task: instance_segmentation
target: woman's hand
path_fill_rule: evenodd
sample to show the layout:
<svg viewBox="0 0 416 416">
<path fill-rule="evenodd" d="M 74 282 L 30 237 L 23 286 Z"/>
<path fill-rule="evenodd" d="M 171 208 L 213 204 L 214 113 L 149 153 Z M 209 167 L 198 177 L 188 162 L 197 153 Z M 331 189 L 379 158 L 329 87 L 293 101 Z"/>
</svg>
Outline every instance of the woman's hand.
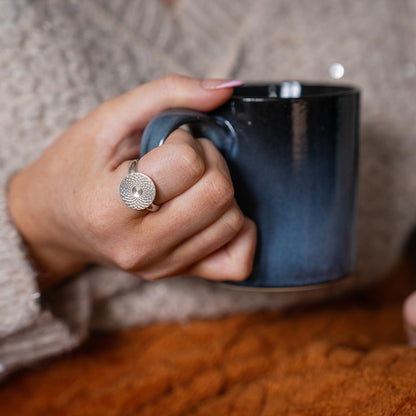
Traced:
<svg viewBox="0 0 416 416">
<path fill-rule="evenodd" d="M 174 107 L 186 107 L 208 112 L 225 102 L 232 93 L 232 89 L 219 80 L 202 81 L 180 76 L 170 76 L 141 86 L 126 94 L 108 101 L 71 127 L 48 148 L 38 160 L 15 176 L 10 185 L 9 206 L 12 217 L 25 239 L 35 263 L 40 271 L 40 285 L 46 287 L 92 263 L 115 266 L 151 280 L 182 274 L 192 274 L 215 280 L 243 280 L 250 274 L 255 248 L 256 226 L 242 214 L 234 199 L 232 184 L 226 164 L 212 143 L 204 139 L 195 140 L 185 131 L 179 130 L 172 134 L 164 145 L 150 152 L 139 161 L 137 170 L 149 176 L 155 183 L 157 191 L 155 203 L 162 205 L 158 212 L 135 211 L 125 205 L 119 195 L 119 184 L 128 171 L 129 161 L 138 157 L 140 137 L 147 123 L 161 111 Z"/>
</svg>

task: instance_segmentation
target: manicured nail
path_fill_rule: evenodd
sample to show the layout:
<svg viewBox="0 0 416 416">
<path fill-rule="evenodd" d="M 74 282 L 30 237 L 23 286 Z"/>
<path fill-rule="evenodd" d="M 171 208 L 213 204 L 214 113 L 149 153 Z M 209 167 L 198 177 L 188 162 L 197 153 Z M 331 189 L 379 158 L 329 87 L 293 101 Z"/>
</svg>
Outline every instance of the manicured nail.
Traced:
<svg viewBox="0 0 416 416">
<path fill-rule="evenodd" d="M 245 83 L 239 80 L 212 79 L 205 79 L 207 80 L 203 80 L 201 84 L 203 88 L 212 90 L 219 89 L 229 88 L 241 86 Z"/>
</svg>

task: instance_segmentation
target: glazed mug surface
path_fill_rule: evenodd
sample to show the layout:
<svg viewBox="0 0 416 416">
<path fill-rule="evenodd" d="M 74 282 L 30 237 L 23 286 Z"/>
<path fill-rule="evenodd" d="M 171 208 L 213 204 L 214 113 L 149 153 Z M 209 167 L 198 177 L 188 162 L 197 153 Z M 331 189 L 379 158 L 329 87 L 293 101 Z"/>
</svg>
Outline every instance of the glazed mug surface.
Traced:
<svg viewBox="0 0 416 416">
<path fill-rule="evenodd" d="M 209 114 L 187 109 L 172 109 L 158 115 L 146 126 L 141 143 L 141 156 L 162 144 L 175 129 L 187 124 L 195 137 L 205 137 L 213 141 L 224 157 L 229 167 L 238 203 L 245 215 L 254 220 L 258 228 L 258 244 L 252 274 L 245 282 L 230 284 L 252 288 L 301 288 L 336 281 L 351 274 L 354 268 L 356 247 L 356 235 L 359 122 L 359 90 L 352 86 L 301 83 L 297 81 L 288 81 L 280 83 L 254 84 L 236 88 L 230 100 Z"/>
</svg>

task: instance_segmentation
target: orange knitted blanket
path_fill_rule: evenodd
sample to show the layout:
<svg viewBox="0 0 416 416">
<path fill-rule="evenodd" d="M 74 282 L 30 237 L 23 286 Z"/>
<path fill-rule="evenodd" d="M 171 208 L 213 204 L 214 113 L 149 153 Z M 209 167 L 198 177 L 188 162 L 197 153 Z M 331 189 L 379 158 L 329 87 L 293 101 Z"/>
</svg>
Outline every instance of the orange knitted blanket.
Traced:
<svg viewBox="0 0 416 416">
<path fill-rule="evenodd" d="M 6 382 L 0 390 L 0 415 L 81 415 L 85 416 L 152 415 L 158 416 L 213 415 L 311 416 L 376 415 L 416 415 L 416 350 L 407 346 L 401 318 L 401 303 L 409 288 L 410 271 L 402 265 L 382 287 L 333 303 L 288 311 L 242 314 L 219 319 L 180 324 L 157 325 L 110 334 L 96 334 L 78 351 L 17 374 Z"/>
</svg>

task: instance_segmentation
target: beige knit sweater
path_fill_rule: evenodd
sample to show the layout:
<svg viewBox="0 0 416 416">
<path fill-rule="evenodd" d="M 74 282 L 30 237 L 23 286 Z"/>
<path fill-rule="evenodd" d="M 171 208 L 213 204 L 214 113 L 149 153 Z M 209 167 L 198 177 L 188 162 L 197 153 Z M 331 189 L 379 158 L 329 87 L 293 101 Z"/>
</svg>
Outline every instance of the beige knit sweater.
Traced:
<svg viewBox="0 0 416 416">
<path fill-rule="evenodd" d="M 360 233 L 356 285 L 378 278 L 393 264 L 411 227 L 416 223 L 416 103 L 416 0 L 354 0 L 348 1 L 310 0 L 169 0 L 106 0 L 57 2 L 50 0 L 1 0 L 0 5 L 0 94 L 2 106 L 0 116 L 0 373 L 4 375 L 19 367 L 75 347 L 85 338 L 92 327 L 108 329 L 165 320 L 181 320 L 218 315 L 240 310 L 281 307 L 296 302 L 331 296 L 336 289 L 306 294 L 254 294 L 227 290 L 196 278 L 176 278 L 150 284 L 121 272 L 98 267 L 76 276 L 46 298 L 38 293 L 35 272 L 28 261 L 20 236 L 11 223 L 7 211 L 7 183 L 11 174 L 35 158 L 59 133 L 106 98 L 119 94 L 151 79 L 173 72 L 202 77 L 227 77 L 253 81 L 295 79 L 331 82 L 328 68 L 337 61 L 345 67 L 345 77 L 340 81 L 358 84 L 363 90 L 362 111 L 360 213 Z"/>
</svg>

